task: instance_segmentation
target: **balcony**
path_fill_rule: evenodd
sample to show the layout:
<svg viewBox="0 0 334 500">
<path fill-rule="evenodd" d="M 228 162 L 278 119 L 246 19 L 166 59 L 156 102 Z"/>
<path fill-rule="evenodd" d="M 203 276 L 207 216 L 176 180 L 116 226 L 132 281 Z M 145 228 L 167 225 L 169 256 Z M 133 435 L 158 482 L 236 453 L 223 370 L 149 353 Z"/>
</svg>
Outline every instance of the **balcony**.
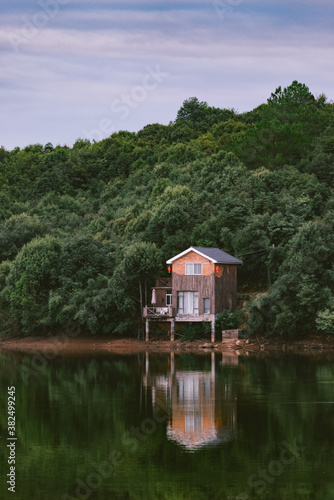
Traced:
<svg viewBox="0 0 334 500">
<path fill-rule="evenodd" d="M 153 318 L 151 319 L 157 318 L 162 319 L 166 318 L 171 318 L 175 316 L 175 312 L 172 306 L 157 307 L 153 306 L 145 306 L 143 309 L 143 317 L 146 318 Z"/>
</svg>

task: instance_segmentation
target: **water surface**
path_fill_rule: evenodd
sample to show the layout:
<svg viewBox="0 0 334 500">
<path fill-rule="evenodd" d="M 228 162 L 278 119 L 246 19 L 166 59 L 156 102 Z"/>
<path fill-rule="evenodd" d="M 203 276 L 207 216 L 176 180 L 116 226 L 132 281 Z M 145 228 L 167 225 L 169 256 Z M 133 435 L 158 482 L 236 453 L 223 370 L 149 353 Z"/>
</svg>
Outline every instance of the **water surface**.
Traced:
<svg viewBox="0 0 334 500">
<path fill-rule="evenodd" d="M 27 355 L 1 353 L 0 358 L 0 393 L 1 403 L 0 422 L 1 498 L 17 498 L 21 500 L 58 499 L 176 500 L 317 499 L 334 499 L 334 451 L 334 362 L 329 358 L 318 359 L 294 356 L 238 357 L 215 353 L 197 355 L 185 354 L 154 354 L 58 357 L 45 363 Z M 7 491 L 8 456 L 7 439 L 7 386 L 16 387 L 16 495 Z"/>
</svg>

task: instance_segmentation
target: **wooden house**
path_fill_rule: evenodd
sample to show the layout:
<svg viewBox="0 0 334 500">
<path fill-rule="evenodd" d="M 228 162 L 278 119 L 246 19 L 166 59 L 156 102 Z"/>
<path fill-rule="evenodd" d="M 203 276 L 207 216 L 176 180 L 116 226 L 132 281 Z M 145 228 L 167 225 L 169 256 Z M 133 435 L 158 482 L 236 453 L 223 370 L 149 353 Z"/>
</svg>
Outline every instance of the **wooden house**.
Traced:
<svg viewBox="0 0 334 500">
<path fill-rule="evenodd" d="M 237 306 L 237 266 L 243 262 L 217 248 L 209 248 L 193 246 L 166 261 L 171 273 L 171 278 L 159 278 L 152 290 L 151 307 L 145 306 L 144 311 L 144 317 L 146 321 L 146 336 L 148 340 L 149 320 L 164 319 L 171 322 L 171 340 L 174 339 L 175 322 L 188 322 L 211 321 L 212 339 L 214 342 L 215 319 L 217 314 L 226 309 L 233 311 Z"/>
</svg>

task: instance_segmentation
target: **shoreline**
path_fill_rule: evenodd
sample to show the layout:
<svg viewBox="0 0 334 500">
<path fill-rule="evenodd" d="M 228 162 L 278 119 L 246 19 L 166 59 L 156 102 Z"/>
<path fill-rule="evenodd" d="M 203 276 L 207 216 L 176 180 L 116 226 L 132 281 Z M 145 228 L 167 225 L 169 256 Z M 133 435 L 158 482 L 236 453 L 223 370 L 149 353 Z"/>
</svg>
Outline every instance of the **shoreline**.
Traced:
<svg viewBox="0 0 334 500">
<path fill-rule="evenodd" d="M 329 353 L 334 354 L 334 338 L 327 336 L 312 336 L 304 339 L 260 338 L 218 341 L 212 344 L 206 340 L 184 341 L 176 340 L 172 343 L 168 340 L 151 339 L 147 342 L 131 338 L 114 338 L 92 337 L 84 336 L 72 338 L 65 334 L 52 337 L 14 337 L 0 338 L 0 352 L 11 351 L 26 353 L 47 351 L 56 355 L 91 354 L 135 354 L 141 352 L 169 353 L 167 352 L 194 353 L 220 352 L 233 355 L 248 355 L 253 353 L 310 354 L 324 354 Z"/>
</svg>

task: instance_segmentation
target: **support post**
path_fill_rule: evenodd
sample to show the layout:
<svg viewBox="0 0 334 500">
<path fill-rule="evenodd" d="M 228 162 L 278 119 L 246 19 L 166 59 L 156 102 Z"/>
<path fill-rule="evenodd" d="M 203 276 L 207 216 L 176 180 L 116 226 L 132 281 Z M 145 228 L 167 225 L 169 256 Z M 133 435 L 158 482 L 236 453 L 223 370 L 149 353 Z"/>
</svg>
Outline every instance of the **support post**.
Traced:
<svg viewBox="0 0 334 500">
<path fill-rule="evenodd" d="M 172 343 L 174 341 L 175 325 L 175 321 L 173 317 L 171 320 L 171 326 L 170 339 Z"/>
<path fill-rule="evenodd" d="M 215 341 L 215 316 L 212 316 L 211 327 L 211 342 L 214 343 Z"/>
<path fill-rule="evenodd" d="M 149 340 L 149 320 L 150 319 L 146 318 L 145 327 L 145 341 L 148 342 Z"/>
<path fill-rule="evenodd" d="M 170 358 L 171 374 L 173 377 L 175 370 L 175 356 L 174 352 L 172 352 L 170 354 Z"/>
<path fill-rule="evenodd" d="M 211 355 L 211 377 L 213 381 L 215 378 L 215 352 L 212 352 Z"/>
<path fill-rule="evenodd" d="M 149 353 L 148 350 L 145 354 L 145 373 L 147 377 L 149 373 Z"/>
</svg>

